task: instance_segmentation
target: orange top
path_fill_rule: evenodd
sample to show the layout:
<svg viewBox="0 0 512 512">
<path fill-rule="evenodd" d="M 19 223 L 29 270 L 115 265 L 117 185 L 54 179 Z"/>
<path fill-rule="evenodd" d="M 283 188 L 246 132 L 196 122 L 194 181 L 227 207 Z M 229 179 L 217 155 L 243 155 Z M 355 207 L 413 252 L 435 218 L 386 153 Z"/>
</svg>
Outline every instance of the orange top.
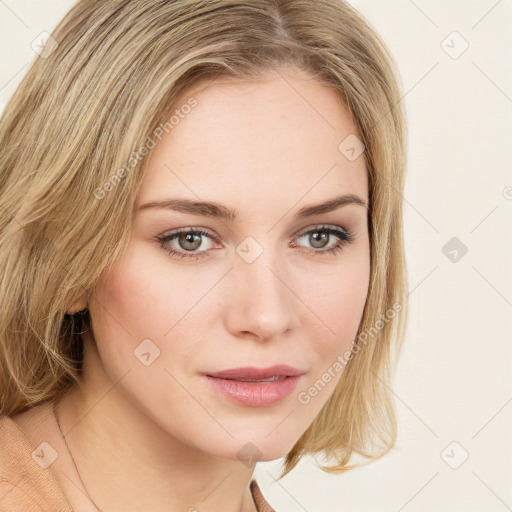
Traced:
<svg viewBox="0 0 512 512">
<path fill-rule="evenodd" d="M 37 456 L 36 447 L 26 433 L 9 416 L 2 416 L 0 420 L 0 511 L 5 512 L 74 512 L 50 464 L 41 472 L 43 465 L 36 461 Z M 268 503 L 263 496 L 256 480 L 252 479 L 250 483 L 250 490 L 258 512 L 276 512 Z M 50 445 L 47 450 L 52 450 Z"/>
</svg>

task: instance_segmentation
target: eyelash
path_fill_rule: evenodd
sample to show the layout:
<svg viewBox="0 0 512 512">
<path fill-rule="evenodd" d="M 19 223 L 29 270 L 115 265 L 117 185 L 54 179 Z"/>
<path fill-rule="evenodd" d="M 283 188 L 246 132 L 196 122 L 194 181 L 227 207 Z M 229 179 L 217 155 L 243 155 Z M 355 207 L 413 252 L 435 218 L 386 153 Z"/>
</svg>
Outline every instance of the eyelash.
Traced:
<svg viewBox="0 0 512 512">
<path fill-rule="evenodd" d="M 197 260 L 206 256 L 207 251 L 196 252 L 198 253 L 180 251 L 170 248 L 166 244 L 178 237 L 181 233 L 203 235 L 214 240 L 216 239 L 208 232 L 200 228 L 196 229 L 190 228 L 185 228 L 174 231 L 172 234 L 161 237 L 156 237 L 156 240 L 162 249 L 166 251 L 169 255 L 181 258 L 189 258 L 193 260 Z M 323 232 L 338 237 L 338 242 L 330 248 L 325 250 L 312 250 L 315 256 L 319 254 L 325 255 L 329 254 L 332 255 L 342 250 L 344 245 L 351 243 L 354 239 L 353 233 L 345 228 L 341 229 L 329 226 L 321 226 L 307 230 L 297 237 L 301 238 L 311 233 Z"/>
</svg>

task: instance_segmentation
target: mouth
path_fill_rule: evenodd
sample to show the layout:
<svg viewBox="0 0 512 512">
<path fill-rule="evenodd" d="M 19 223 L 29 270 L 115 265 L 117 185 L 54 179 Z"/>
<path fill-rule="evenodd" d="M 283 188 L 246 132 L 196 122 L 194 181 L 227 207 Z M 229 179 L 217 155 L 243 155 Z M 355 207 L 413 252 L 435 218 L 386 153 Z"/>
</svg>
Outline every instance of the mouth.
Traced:
<svg viewBox="0 0 512 512">
<path fill-rule="evenodd" d="M 280 364 L 265 368 L 247 367 L 234 368 L 216 372 L 206 373 L 207 376 L 215 378 L 221 378 L 227 380 L 235 380 L 245 382 L 272 382 L 277 380 L 281 380 L 287 377 L 293 377 L 301 375 L 306 371 L 287 365 Z"/>
<path fill-rule="evenodd" d="M 305 372 L 289 366 L 279 365 L 265 369 L 251 368 L 247 367 L 222 371 L 203 375 L 216 391 L 229 400 L 240 405 L 248 407 L 263 407 L 273 405 L 283 400 L 292 393 L 301 377 Z"/>
<path fill-rule="evenodd" d="M 242 377 L 234 379 L 224 379 L 227 380 L 235 380 L 241 382 L 273 382 L 278 380 L 282 380 L 288 377 L 284 375 L 279 375 L 281 376 L 273 376 L 266 379 L 258 379 L 244 378 Z M 220 378 L 218 377 L 212 377 L 215 378 Z"/>
</svg>

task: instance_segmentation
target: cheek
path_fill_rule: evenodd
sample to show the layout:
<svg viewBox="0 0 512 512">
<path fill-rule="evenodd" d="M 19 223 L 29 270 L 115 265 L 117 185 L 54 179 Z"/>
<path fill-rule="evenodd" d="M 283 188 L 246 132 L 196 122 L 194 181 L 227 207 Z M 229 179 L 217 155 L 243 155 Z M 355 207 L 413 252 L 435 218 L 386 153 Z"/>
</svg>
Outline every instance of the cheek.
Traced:
<svg viewBox="0 0 512 512">
<path fill-rule="evenodd" d="M 139 347 L 153 347 L 145 340 L 149 339 L 155 344 L 154 353 L 159 355 L 150 366 L 161 368 L 178 367 L 180 373 L 185 373 L 194 364 L 190 357 L 198 348 L 192 340 L 204 338 L 201 328 L 201 321 L 196 317 L 201 310 L 198 306 L 206 290 L 214 284 L 213 278 L 202 287 L 191 287 L 190 274 L 178 266 L 169 265 L 164 251 L 161 255 L 148 245 L 131 242 L 121 260 L 111 273 L 107 275 L 97 288 L 90 307 L 94 334 L 102 357 L 111 366 L 116 365 L 116 374 L 130 368 L 134 371 L 140 371 L 141 364 L 136 355 Z"/>
<path fill-rule="evenodd" d="M 362 252 L 347 260 L 339 267 L 326 273 L 319 273 L 316 279 L 309 279 L 304 283 L 303 292 L 304 302 L 312 314 L 310 318 L 318 324 L 318 337 L 324 341 L 316 346 L 328 352 L 347 349 L 355 338 L 362 318 L 368 292 L 370 269 L 369 257 L 367 253 Z"/>
<path fill-rule="evenodd" d="M 368 281 L 363 274 L 359 276 L 356 272 L 346 278 L 336 287 L 331 290 L 331 300 L 325 304 L 326 315 L 332 320 L 332 329 L 341 336 L 343 340 L 351 341 L 355 338 L 362 316 L 367 297 L 368 285 Z"/>
<path fill-rule="evenodd" d="M 179 272 L 169 274 L 169 266 L 161 263 L 162 259 L 151 246 L 146 247 L 142 244 L 131 242 L 122 259 L 115 268 L 98 287 L 96 295 L 101 307 L 96 309 L 105 324 L 118 324 L 113 326 L 117 331 L 124 329 L 125 336 L 132 337 L 132 342 L 136 341 L 135 336 L 151 337 L 150 334 L 163 340 L 165 335 L 187 312 L 183 291 L 187 291 L 187 284 Z"/>
<path fill-rule="evenodd" d="M 109 326 L 119 333 L 123 332 L 122 338 L 127 338 L 135 342 L 135 336 L 143 335 L 149 337 L 150 332 L 144 332 L 150 329 L 153 333 L 160 332 L 169 327 L 169 319 L 164 323 L 162 316 L 158 311 L 164 307 L 163 303 L 170 296 L 164 297 L 163 288 L 156 278 L 154 271 L 139 265 L 127 256 L 123 261 L 98 287 L 95 297 L 98 303 L 96 309 L 98 320 L 98 325 Z"/>
<path fill-rule="evenodd" d="M 186 315 L 192 306 L 182 295 L 169 287 L 169 282 L 179 290 L 186 290 L 187 282 L 180 282 L 179 274 L 169 275 L 154 257 L 152 262 L 136 244 L 128 248 L 122 259 L 97 287 L 90 306 L 92 329 L 102 366 L 111 382 L 123 381 L 116 388 L 130 403 L 135 404 L 156 422 L 170 421 L 170 417 L 158 418 L 159 409 L 183 411 L 182 421 L 187 421 L 185 413 L 191 406 L 190 395 L 178 384 L 184 380 L 184 375 L 191 371 L 194 362 L 190 355 L 194 353 L 192 342 L 196 336 Z M 171 421 L 165 428 L 172 429 Z"/>
<path fill-rule="evenodd" d="M 309 325 L 309 349 L 313 360 L 312 371 L 297 394 L 297 402 L 306 407 L 302 409 L 311 422 L 334 391 L 343 373 L 348 360 L 347 355 L 352 348 L 363 314 L 367 296 L 369 280 L 369 263 L 363 258 L 355 265 L 348 265 L 341 271 L 323 281 L 329 284 L 323 287 L 323 293 L 314 295 L 310 294 L 306 304 L 315 314 L 307 317 L 305 328 Z"/>
</svg>

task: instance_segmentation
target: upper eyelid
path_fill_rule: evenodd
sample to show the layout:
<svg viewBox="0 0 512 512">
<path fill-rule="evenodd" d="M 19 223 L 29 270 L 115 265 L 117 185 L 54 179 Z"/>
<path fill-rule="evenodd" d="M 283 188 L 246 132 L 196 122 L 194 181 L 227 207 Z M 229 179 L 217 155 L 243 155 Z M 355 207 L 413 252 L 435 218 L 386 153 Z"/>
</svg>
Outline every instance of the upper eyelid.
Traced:
<svg viewBox="0 0 512 512">
<path fill-rule="evenodd" d="M 352 240 L 356 238 L 355 232 L 351 229 L 334 224 L 324 223 L 316 224 L 301 229 L 295 232 L 291 235 L 293 239 L 303 236 L 311 231 L 318 230 L 317 231 L 331 229 L 341 231 L 345 233 Z M 191 226 L 193 227 L 179 228 L 158 237 L 161 239 L 177 236 L 181 233 L 189 233 L 206 232 L 212 240 L 212 241 L 217 242 L 221 240 L 221 238 L 208 228 L 196 226 Z M 202 237 L 205 233 L 199 233 Z M 336 236 L 335 234 L 331 234 L 332 236 Z"/>
<path fill-rule="evenodd" d="M 181 233 L 196 232 L 203 231 L 210 235 L 214 239 L 218 239 L 222 238 L 219 236 L 211 229 L 199 226 L 190 226 L 192 227 L 177 228 L 168 232 L 164 232 L 161 236 L 162 238 L 175 235 Z M 339 225 L 331 223 L 318 223 L 312 225 L 308 227 L 302 228 L 294 232 L 291 236 L 295 237 L 316 229 L 326 229 L 330 228 L 344 231 L 348 233 L 352 231 L 352 230 L 346 227 Z"/>
</svg>

